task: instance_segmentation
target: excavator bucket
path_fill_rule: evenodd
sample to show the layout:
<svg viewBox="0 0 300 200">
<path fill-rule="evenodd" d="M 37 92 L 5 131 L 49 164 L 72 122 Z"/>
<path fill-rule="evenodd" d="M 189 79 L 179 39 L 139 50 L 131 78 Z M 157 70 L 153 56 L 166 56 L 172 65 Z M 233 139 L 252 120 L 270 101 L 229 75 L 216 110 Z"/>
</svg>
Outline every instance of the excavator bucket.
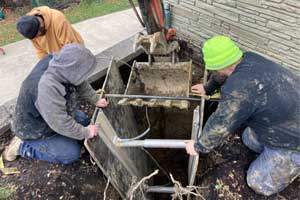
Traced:
<svg viewBox="0 0 300 200">
<path fill-rule="evenodd" d="M 146 62 L 135 62 L 133 65 L 125 93 L 129 95 L 140 95 L 163 96 L 188 97 L 191 84 L 191 79 L 192 61 L 188 62 L 181 62 L 177 63 L 167 62 L 155 62 L 150 65 Z M 118 104 L 125 105 L 142 106 L 146 105 L 152 107 L 162 106 L 165 107 L 176 107 L 182 109 L 186 109 L 190 106 L 188 101 L 171 100 L 164 100 L 152 99 L 148 100 L 136 99 L 125 99 L 120 100 Z"/>
</svg>

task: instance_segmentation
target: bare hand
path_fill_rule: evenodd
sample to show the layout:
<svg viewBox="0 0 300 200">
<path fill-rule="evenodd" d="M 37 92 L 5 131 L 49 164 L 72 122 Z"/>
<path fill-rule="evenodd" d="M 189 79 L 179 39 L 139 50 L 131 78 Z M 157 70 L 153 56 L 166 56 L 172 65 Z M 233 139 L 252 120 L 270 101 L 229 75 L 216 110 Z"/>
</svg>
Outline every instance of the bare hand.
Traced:
<svg viewBox="0 0 300 200">
<path fill-rule="evenodd" d="M 187 154 L 189 154 L 193 156 L 197 155 L 199 154 L 195 151 L 194 144 L 195 143 L 194 140 L 189 140 L 186 145 L 186 150 Z"/>
<path fill-rule="evenodd" d="M 191 91 L 197 93 L 202 94 L 206 94 L 203 84 L 197 84 L 191 87 Z"/>
<path fill-rule="evenodd" d="M 108 106 L 109 102 L 104 98 L 103 98 L 99 100 L 98 101 L 96 104 L 97 107 L 99 107 L 103 108 Z"/>
<path fill-rule="evenodd" d="M 89 130 L 89 136 L 88 134 L 87 139 L 93 138 L 94 137 L 98 135 L 98 127 L 95 125 L 90 125 L 87 127 Z"/>
</svg>

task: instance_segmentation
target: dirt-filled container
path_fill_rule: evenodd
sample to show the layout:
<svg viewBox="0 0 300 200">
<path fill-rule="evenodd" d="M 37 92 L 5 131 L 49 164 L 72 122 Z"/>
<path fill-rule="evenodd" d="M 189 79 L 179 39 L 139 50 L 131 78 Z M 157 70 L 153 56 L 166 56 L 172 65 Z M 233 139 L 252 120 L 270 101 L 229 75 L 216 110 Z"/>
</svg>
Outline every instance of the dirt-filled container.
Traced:
<svg viewBox="0 0 300 200">
<path fill-rule="evenodd" d="M 189 97 L 189 92 L 191 84 L 191 79 L 192 61 L 188 62 L 180 62 L 176 63 L 168 62 L 154 62 L 150 65 L 146 62 L 135 62 L 132 67 L 130 76 L 125 93 L 127 95 L 137 95 L 158 96 L 185 97 Z M 189 106 L 189 102 L 182 100 L 163 100 L 154 98 L 146 100 L 144 99 L 130 99 L 124 98 L 118 104 L 127 105 L 142 106 L 146 105 L 152 107 L 162 106 L 165 107 L 176 107 L 182 109 L 187 109 Z"/>
</svg>

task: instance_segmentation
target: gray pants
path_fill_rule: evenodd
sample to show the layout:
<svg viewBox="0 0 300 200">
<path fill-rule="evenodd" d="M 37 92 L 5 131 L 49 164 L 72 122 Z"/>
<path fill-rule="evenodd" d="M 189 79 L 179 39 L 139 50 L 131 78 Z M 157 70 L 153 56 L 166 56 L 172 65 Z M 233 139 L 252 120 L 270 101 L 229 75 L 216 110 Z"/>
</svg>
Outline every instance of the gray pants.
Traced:
<svg viewBox="0 0 300 200">
<path fill-rule="evenodd" d="M 268 196 L 277 193 L 283 190 L 295 179 L 300 175 L 300 152 L 285 149 L 273 148 L 263 146 L 258 142 L 256 134 L 249 128 L 246 128 L 242 136 L 242 139 L 245 145 L 249 147 L 252 150 L 260 154 L 256 160 L 252 162 L 247 172 L 247 182 L 250 187 L 256 192 Z"/>
</svg>

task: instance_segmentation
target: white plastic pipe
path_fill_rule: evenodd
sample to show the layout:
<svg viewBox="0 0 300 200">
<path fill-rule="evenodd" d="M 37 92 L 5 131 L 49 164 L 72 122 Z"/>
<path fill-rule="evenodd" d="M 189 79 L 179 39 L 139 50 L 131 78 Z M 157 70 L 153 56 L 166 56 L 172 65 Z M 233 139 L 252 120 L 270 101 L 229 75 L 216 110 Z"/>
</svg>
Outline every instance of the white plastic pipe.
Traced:
<svg viewBox="0 0 300 200">
<path fill-rule="evenodd" d="M 154 148 L 177 148 L 175 149 L 185 148 L 187 140 L 169 139 L 144 139 L 146 140 L 142 140 L 124 141 L 116 141 L 115 144 L 119 147 L 137 147 Z"/>
<path fill-rule="evenodd" d="M 149 186 L 146 191 L 148 193 L 166 193 L 171 194 L 175 192 L 175 188 L 174 187 L 158 186 Z"/>
</svg>

